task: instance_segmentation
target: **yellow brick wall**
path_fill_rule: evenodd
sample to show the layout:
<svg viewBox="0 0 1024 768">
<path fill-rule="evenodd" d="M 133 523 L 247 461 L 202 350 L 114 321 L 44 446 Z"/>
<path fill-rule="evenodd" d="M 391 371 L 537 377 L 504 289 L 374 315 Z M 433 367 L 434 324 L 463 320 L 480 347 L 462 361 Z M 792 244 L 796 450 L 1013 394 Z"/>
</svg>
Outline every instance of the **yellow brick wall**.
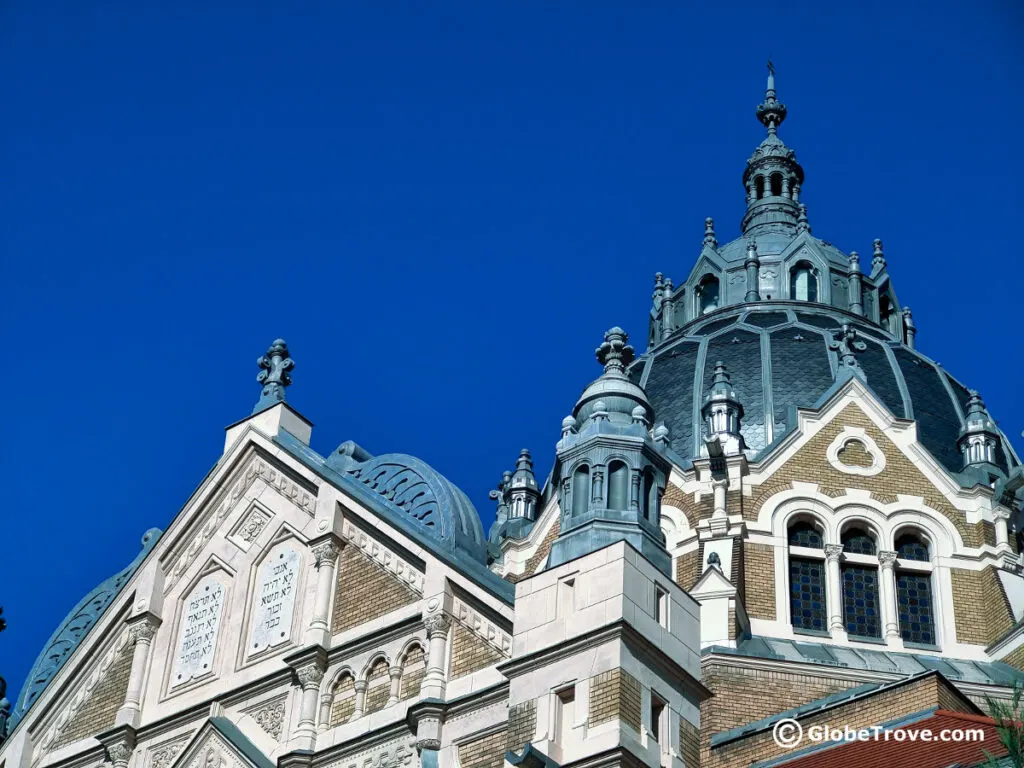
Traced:
<svg viewBox="0 0 1024 768">
<path fill-rule="evenodd" d="M 454 626 L 450 667 L 450 676 L 453 680 L 497 663 L 504 658 L 499 651 L 458 622 L 454 622 Z"/>
<path fill-rule="evenodd" d="M 113 726 L 117 712 L 124 703 L 128 685 L 134 646 L 129 644 L 120 653 L 107 671 L 100 679 L 71 722 L 63 729 L 54 746 L 55 749 L 96 734 Z"/>
<path fill-rule="evenodd" d="M 676 559 L 676 581 L 679 586 L 686 590 L 690 590 L 696 583 L 702 572 L 701 566 L 702 562 L 702 547 L 699 545 L 694 551 L 688 552 L 678 556 Z"/>
<path fill-rule="evenodd" d="M 505 731 L 499 731 L 479 739 L 459 745 L 458 749 L 459 761 L 462 768 L 503 768 L 505 763 L 504 758 L 505 753 L 506 735 Z"/>
<path fill-rule="evenodd" d="M 536 727 L 536 701 L 531 700 L 509 707 L 508 731 L 506 743 L 507 749 L 517 751 L 532 740 Z"/>
<path fill-rule="evenodd" d="M 744 542 L 744 566 L 745 606 L 748 616 L 755 619 L 776 620 L 775 591 L 775 572 L 774 547 L 769 545 Z"/>
<path fill-rule="evenodd" d="M 333 692 L 330 720 L 330 726 L 336 726 L 350 720 L 355 708 L 354 678 L 346 673 L 335 685 Z"/>
<path fill-rule="evenodd" d="M 680 718 L 679 738 L 680 748 L 680 752 L 685 768 L 699 768 L 700 764 L 700 733 L 697 726 L 684 719 Z"/>
<path fill-rule="evenodd" d="M 400 686 L 400 698 L 405 699 L 415 697 L 419 695 L 423 679 L 425 675 L 425 657 L 424 650 L 419 646 L 414 646 L 405 656 Z"/>
<path fill-rule="evenodd" d="M 560 530 L 560 518 L 556 517 L 551 527 L 545 535 L 533 556 L 528 559 L 522 574 L 507 574 L 504 578 L 513 583 L 526 578 L 535 574 L 540 565 L 546 558 L 553 542 L 558 535 Z"/>
<path fill-rule="evenodd" d="M 1015 621 L 1000 580 L 994 568 L 990 567 L 979 572 L 960 569 L 950 569 L 954 604 L 954 619 L 958 642 L 987 645 L 1008 631 Z"/>
<path fill-rule="evenodd" d="M 336 590 L 331 630 L 336 633 L 358 626 L 416 601 L 419 597 L 412 590 L 391 574 L 370 560 L 355 547 L 348 545 L 342 548 L 338 561 Z"/>
<path fill-rule="evenodd" d="M 844 488 L 854 488 L 870 491 L 874 497 L 895 501 L 896 494 L 907 494 L 923 497 L 926 504 L 951 520 L 968 546 L 979 546 L 983 539 L 982 526 L 969 526 L 963 517 L 927 479 L 924 475 L 855 404 L 850 404 L 782 466 L 763 485 L 753 488 L 753 499 L 744 507 L 744 517 L 755 520 L 765 501 L 773 495 L 791 487 L 791 481 L 815 482 L 837 493 Z M 874 440 L 886 457 L 886 467 L 877 475 L 865 477 L 846 474 L 834 468 L 825 460 L 827 448 L 845 426 L 861 427 Z"/>
<path fill-rule="evenodd" d="M 1024 644 L 1005 656 L 1001 661 L 1020 670 L 1024 670 Z"/>
<path fill-rule="evenodd" d="M 615 668 L 591 678 L 589 701 L 589 721 L 592 726 L 617 718 L 639 732 L 641 725 L 641 687 L 638 681 L 620 668 Z"/>
<path fill-rule="evenodd" d="M 847 725 L 855 729 L 875 725 L 938 706 L 951 708 L 955 711 L 968 711 L 967 707 L 958 696 L 944 689 L 946 685 L 933 676 L 915 682 L 900 686 L 800 720 L 804 729 L 816 724 Z M 702 727 L 702 745 L 701 765 L 705 768 L 731 768 L 777 757 L 786 751 L 774 743 L 771 729 L 710 750 L 710 734 L 724 729 L 713 727 Z M 766 688 L 763 697 L 775 697 L 777 688 Z M 753 713 L 746 717 L 746 722 L 759 719 L 760 715 Z M 706 723 L 702 716 L 702 726 Z"/>
</svg>

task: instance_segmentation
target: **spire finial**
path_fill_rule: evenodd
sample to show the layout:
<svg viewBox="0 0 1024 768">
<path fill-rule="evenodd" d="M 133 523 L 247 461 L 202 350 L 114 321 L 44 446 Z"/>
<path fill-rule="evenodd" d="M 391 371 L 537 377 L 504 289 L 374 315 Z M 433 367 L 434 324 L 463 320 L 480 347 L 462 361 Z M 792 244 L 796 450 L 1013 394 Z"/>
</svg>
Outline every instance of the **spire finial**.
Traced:
<svg viewBox="0 0 1024 768">
<path fill-rule="evenodd" d="M 797 231 L 806 232 L 810 233 L 811 231 L 807 215 L 807 209 L 806 205 L 801 203 L 799 206 L 799 212 L 797 222 Z"/>
<path fill-rule="evenodd" d="M 257 380 L 263 387 L 260 399 L 254 408 L 253 413 L 257 413 L 285 400 L 285 388 L 292 383 L 290 372 L 295 366 L 294 362 L 290 357 L 286 342 L 282 339 L 277 339 L 272 344 L 265 355 L 258 358 L 257 363 L 261 370 L 257 376 Z"/>
<path fill-rule="evenodd" d="M 596 349 L 596 355 L 600 363 L 604 365 L 606 374 L 624 376 L 625 367 L 629 365 L 635 357 L 635 349 L 628 343 L 628 335 L 622 328 L 614 327 L 604 334 L 604 342 Z"/>
<path fill-rule="evenodd" d="M 717 249 L 718 243 L 714 228 L 714 223 L 712 217 L 707 217 L 705 220 L 705 231 L 703 243 L 706 246 Z"/>
<path fill-rule="evenodd" d="M 829 348 L 836 351 L 838 355 L 840 368 L 850 369 L 856 374 L 862 376 L 862 372 L 854 351 L 864 351 L 867 347 L 866 343 L 858 339 L 858 331 L 850 324 L 844 324 L 840 330 L 835 332 L 833 339 L 828 344 Z"/>
<path fill-rule="evenodd" d="M 769 74 L 768 75 L 765 99 L 756 109 L 757 117 L 768 130 L 769 134 L 774 134 L 779 126 L 786 116 L 786 106 L 777 100 L 775 85 L 775 66 L 769 57 L 767 65 Z"/>
<path fill-rule="evenodd" d="M 873 271 L 877 271 L 886 266 L 886 261 L 883 250 L 883 244 L 881 239 L 875 239 L 873 242 L 874 253 L 873 254 L 872 265 Z"/>
</svg>

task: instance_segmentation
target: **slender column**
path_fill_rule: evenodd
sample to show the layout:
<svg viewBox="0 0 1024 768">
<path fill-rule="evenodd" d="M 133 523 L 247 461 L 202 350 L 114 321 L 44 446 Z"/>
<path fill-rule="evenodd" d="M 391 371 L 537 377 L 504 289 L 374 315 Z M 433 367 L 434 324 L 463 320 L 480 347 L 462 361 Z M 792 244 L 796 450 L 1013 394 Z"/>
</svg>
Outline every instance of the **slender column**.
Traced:
<svg viewBox="0 0 1024 768">
<path fill-rule="evenodd" d="M 632 510 L 639 511 L 641 507 L 640 500 L 641 475 L 639 470 L 633 469 L 631 473 L 630 507 Z"/>
<path fill-rule="evenodd" d="M 843 550 L 842 545 L 829 544 L 825 546 L 826 567 L 827 607 L 830 631 L 844 631 L 840 581 L 840 559 Z"/>
<path fill-rule="evenodd" d="M 328 633 L 330 628 L 328 622 L 331 598 L 335 581 L 335 568 L 339 552 L 339 547 L 337 542 L 332 539 L 315 544 L 312 549 L 317 573 L 317 579 L 313 615 L 309 628 L 310 632 Z"/>
<path fill-rule="evenodd" d="M 354 682 L 355 696 L 354 709 L 350 721 L 356 720 L 362 717 L 365 709 L 365 701 L 368 684 L 367 680 L 358 680 Z"/>
<path fill-rule="evenodd" d="M 854 251 L 849 254 L 848 298 L 849 304 L 849 309 L 852 313 L 863 316 L 864 312 L 862 293 L 862 275 L 859 262 L 859 257 L 858 252 Z"/>
<path fill-rule="evenodd" d="M 799 196 L 801 188 L 800 183 L 794 183 L 792 190 L 791 197 L 794 202 L 799 202 Z"/>
<path fill-rule="evenodd" d="M 994 512 L 994 522 L 996 541 L 996 545 L 998 549 L 1009 549 L 1008 534 L 1008 522 L 1010 515 L 1009 511 L 999 506 Z"/>
<path fill-rule="evenodd" d="M 754 180 L 752 176 L 747 182 L 746 187 L 747 192 L 746 203 L 749 205 L 754 199 Z"/>
<path fill-rule="evenodd" d="M 878 555 L 880 566 L 880 599 L 884 624 L 883 635 L 884 639 L 900 637 L 898 618 L 896 590 L 894 567 L 897 557 L 897 553 L 893 551 L 880 551 Z"/>
<path fill-rule="evenodd" d="M 760 264 L 757 252 L 756 242 L 752 240 L 748 243 L 747 256 L 745 261 L 746 279 L 746 292 L 744 297 L 746 302 L 760 301 L 759 286 L 759 268 Z"/>
<path fill-rule="evenodd" d="M 133 645 L 132 660 L 125 700 L 116 717 L 116 723 L 136 726 L 140 720 L 143 684 L 149 663 L 152 641 L 160 620 L 150 614 L 143 614 L 129 626 L 129 642 Z"/>
<path fill-rule="evenodd" d="M 913 349 L 915 348 L 916 326 L 913 320 L 911 308 L 907 307 L 903 309 L 903 322 L 906 342 L 907 346 Z"/>
<path fill-rule="evenodd" d="M 782 196 L 787 198 L 791 197 L 790 188 L 790 181 L 788 177 L 784 176 L 782 180 L 781 192 Z"/>
<path fill-rule="evenodd" d="M 666 279 L 663 290 L 662 315 L 663 336 L 666 337 L 671 334 L 675 327 L 674 310 L 674 303 L 672 299 L 673 287 L 671 279 Z"/>
<path fill-rule="evenodd" d="M 319 687 L 325 672 L 324 666 L 320 660 L 314 659 L 303 663 L 295 669 L 301 692 L 299 715 L 296 736 L 308 738 L 311 744 L 315 742 Z"/>
<path fill-rule="evenodd" d="M 448 633 L 451 622 L 450 618 L 444 613 L 438 613 L 424 617 L 424 624 L 426 628 L 428 637 L 428 651 L 426 663 L 426 669 L 422 685 L 424 689 L 432 689 L 428 695 L 437 698 L 443 698 L 446 685 L 446 674 L 445 670 Z"/>
<path fill-rule="evenodd" d="M 389 666 L 390 684 L 390 694 L 387 702 L 387 706 L 393 705 L 399 701 L 400 697 L 400 687 L 402 670 L 402 666 Z"/>
<path fill-rule="evenodd" d="M 592 471 L 592 496 L 591 500 L 594 506 L 603 506 L 604 492 L 603 484 L 604 472 L 603 467 L 595 466 Z"/>
<path fill-rule="evenodd" d="M 329 729 L 330 723 L 330 716 L 332 700 L 332 695 L 329 691 L 320 695 L 320 709 L 317 728 L 318 732 L 323 732 Z"/>
<path fill-rule="evenodd" d="M 728 478 L 712 479 L 713 497 L 714 501 L 713 518 L 723 518 L 727 517 L 726 500 L 726 494 L 729 484 Z"/>
</svg>

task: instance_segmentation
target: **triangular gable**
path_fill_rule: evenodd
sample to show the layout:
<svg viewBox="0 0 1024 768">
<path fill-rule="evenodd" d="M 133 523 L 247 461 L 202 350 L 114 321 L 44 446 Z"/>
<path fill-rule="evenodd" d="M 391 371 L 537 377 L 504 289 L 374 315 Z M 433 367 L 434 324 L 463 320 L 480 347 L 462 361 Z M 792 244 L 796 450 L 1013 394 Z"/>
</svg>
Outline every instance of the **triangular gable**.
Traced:
<svg viewBox="0 0 1024 768">
<path fill-rule="evenodd" d="M 276 763 L 263 753 L 233 722 L 222 716 L 216 716 L 210 718 L 199 730 L 169 768 L 276 768 Z"/>
<path fill-rule="evenodd" d="M 731 597 L 737 595 L 737 589 L 718 567 L 709 565 L 693 587 L 688 592 L 692 598 L 699 600 L 715 597 Z"/>
</svg>

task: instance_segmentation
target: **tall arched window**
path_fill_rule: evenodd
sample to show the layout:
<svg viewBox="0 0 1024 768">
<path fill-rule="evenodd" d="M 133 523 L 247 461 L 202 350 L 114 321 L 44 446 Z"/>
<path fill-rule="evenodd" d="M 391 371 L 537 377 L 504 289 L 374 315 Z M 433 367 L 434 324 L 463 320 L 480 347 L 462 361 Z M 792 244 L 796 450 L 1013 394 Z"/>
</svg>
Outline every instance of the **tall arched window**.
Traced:
<svg viewBox="0 0 1024 768">
<path fill-rule="evenodd" d="M 644 471 L 643 478 L 643 499 L 640 501 L 643 506 L 643 514 L 646 519 L 659 523 L 660 522 L 656 517 L 658 509 L 658 490 L 654 473 L 649 467 Z"/>
<path fill-rule="evenodd" d="M 790 524 L 788 532 L 789 554 L 790 606 L 792 626 L 796 629 L 824 632 L 828 629 L 827 619 L 824 544 L 821 532 L 814 524 L 806 520 L 797 520 Z"/>
<path fill-rule="evenodd" d="M 864 527 L 854 525 L 845 529 L 841 537 L 844 559 L 840 567 L 845 628 L 850 636 L 878 638 L 882 635 L 881 610 L 879 600 L 879 572 L 875 539 Z"/>
<path fill-rule="evenodd" d="M 794 300 L 818 302 L 818 284 L 811 263 L 802 260 L 796 264 L 791 271 L 790 290 L 790 298 Z"/>
<path fill-rule="evenodd" d="M 608 471 L 609 482 L 608 487 L 608 509 L 626 511 L 629 507 L 629 469 L 623 461 L 614 461 L 609 464 Z"/>
<path fill-rule="evenodd" d="M 759 175 L 755 177 L 754 183 L 755 195 L 755 199 L 760 199 L 764 197 L 765 184 L 762 176 Z"/>
<path fill-rule="evenodd" d="M 697 315 L 705 314 L 718 309 L 720 294 L 719 280 L 714 275 L 705 275 L 701 280 L 695 291 L 695 296 L 697 303 Z"/>
<path fill-rule="evenodd" d="M 412 698 L 419 695 L 421 688 L 422 681 L 425 675 L 425 654 L 424 649 L 420 644 L 415 644 L 408 649 L 403 657 L 400 684 L 400 699 Z"/>
<path fill-rule="evenodd" d="M 782 192 L 782 177 L 781 173 L 773 173 L 770 178 L 770 192 L 772 196 L 781 196 Z"/>
<path fill-rule="evenodd" d="M 896 572 L 897 609 L 901 636 L 904 642 L 932 646 L 937 645 L 931 577 L 930 549 L 925 538 L 915 531 L 906 531 L 896 536 L 895 547 L 897 553 Z"/>
<path fill-rule="evenodd" d="M 581 465 L 574 470 L 572 481 L 572 499 L 571 503 L 573 516 L 582 515 L 587 511 L 589 503 L 590 485 L 590 474 L 588 465 Z"/>
</svg>

